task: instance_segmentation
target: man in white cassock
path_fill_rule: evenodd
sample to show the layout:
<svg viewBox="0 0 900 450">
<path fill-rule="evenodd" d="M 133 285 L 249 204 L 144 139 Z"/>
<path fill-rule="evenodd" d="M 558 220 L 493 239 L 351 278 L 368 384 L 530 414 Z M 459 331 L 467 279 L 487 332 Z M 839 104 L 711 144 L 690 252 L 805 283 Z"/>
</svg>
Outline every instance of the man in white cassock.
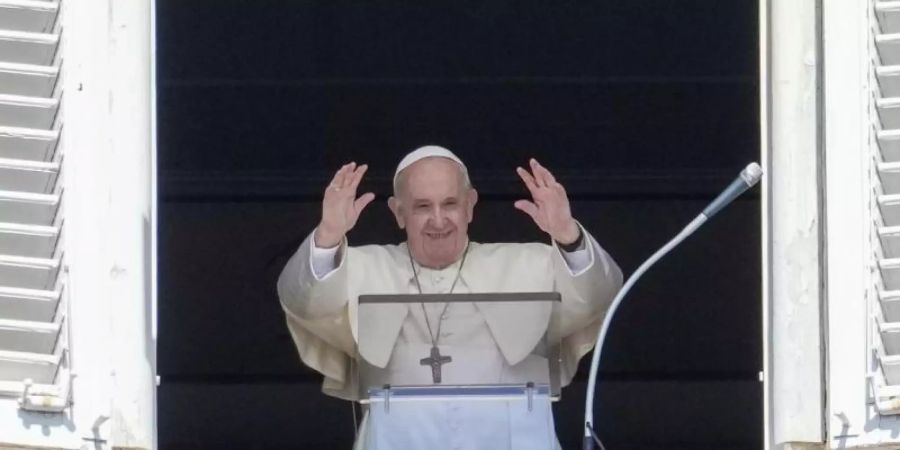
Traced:
<svg viewBox="0 0 900 450">
<path fill-rule="evenodd" d="M 381 368 L 384 376 L 430 384 L 438 381 L 444 384 L 499 383 L 529 378 L 535 366 L 530 359 L 552 320 L 557 322 L 561 339 L 561 382 L 568 385 L 581 357 L 591 350 L 608 305 L 622 284 L 621 270 L 597 242 L 572 216 L 566 192 L 547 169 L 532 158 L 529 169 L 516 169 L 533 199 L 516 201 L 514 207 L 526 213 L 550 238 L 552 243 L 505 243 L 483 244 L 469 241 L 467 231 L 478 197 L 462 161 L 446 148 L 428 145 L 411 152 L 398 164 L 394 179 L 394 194 L 387 203 L 408 240 L 398 245 L 349 246 L 345 235 L 353 228 L 362 210 L 375 198 L 372 192 L 357 197 L 357 188 L 368 166 L 350 163 L 340 168 L 324 192 L 321 221 L 285 266 L 278 281 L 278 291 L 289 328 L 303 362 L 324 375 L 323 392 L 349 401 L 358 398 L 352 374 L 358 349 L 368 366 Z M 495 449 L 499 442 L 491 431 L 508 427 L 509 417 L 492 414 L 489 408 L 450 409 L 417 415 L 405 429 L 380 445 L 397 449 Z M 377 324 L 376 331 L 366 331 L 364 345 L 357 346 L 358 297 L 362 294 L 506 293 L 558 291 L 563 299 L 558 305 L 445 304 L 393 304 L 365 307 L 366 323 Z M 364 448 L 368 429 L 364 419 L 355 448 Z M 437 367 L 421 362 L 429 356 L 450 359 Z M 528 448 L 527 441 L 511 447 Z"/>
</svg>

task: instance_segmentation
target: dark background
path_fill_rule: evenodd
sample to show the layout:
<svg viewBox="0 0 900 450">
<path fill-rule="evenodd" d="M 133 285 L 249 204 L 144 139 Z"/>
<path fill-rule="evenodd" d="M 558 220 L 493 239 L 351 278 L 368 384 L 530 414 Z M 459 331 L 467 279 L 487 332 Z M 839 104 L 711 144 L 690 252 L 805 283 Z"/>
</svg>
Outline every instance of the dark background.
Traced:
<svg viewBox="0 0 900 450">
<path fill-rule="evenodd" d="M 482 2 L 206 0 L 161 0 L 157 1 L 160 177 L 159 434 L 161 449 L 349 449 L 354 436 L 350 405 L 319 393 L 320 376 L 303 367 L 290 340 L 273 286 L 283 263 L 319 219 L 321 192 L 334 170 L 349 159 L 371 164 L 362 188 L 379 194 L 350 235 L 352 244 L 397 242 L 401 238 L 384 202 L 395 165 L 412 148 L 431 143 L 449 147 L 466 161 L 481 196 L 471 234 L 475 241 L 547 240 L 526 216 L 511 207 L 525 192 L 513 170 L 533 156 L 552 169 L 570 193 L 575 213 L 628 274 L 686 224 L 750 161 L 759 158 L 757 10 L 756 1 L 670 0 L 571 2 Z M 762 447 L 761 331 L 759 198 L 754 190 L 718 216 L 648 273 L 620 309 L 606 343 L 597 398 L 597 427 L 608 449 L 756 449 Z M 556 406 L 558 434 L 565 448 L 579 448 L 587 357 L 578 378 Z"/>
</svg>

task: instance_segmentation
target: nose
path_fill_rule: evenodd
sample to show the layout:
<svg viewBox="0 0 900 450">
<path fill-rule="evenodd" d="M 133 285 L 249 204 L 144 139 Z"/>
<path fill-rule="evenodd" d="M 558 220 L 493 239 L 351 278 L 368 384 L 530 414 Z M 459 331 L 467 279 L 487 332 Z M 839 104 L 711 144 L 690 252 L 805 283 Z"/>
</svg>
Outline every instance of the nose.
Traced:
<svg viewBox="0 0 900 450">
<path fill-rule="evenodd" d="M 430 218 L 432 221 L 433 226 L 440 227 L 443 223 L 445 216 L 444 212 L 440 205 L 435 205 L 432 209 Z"/>
</svg>

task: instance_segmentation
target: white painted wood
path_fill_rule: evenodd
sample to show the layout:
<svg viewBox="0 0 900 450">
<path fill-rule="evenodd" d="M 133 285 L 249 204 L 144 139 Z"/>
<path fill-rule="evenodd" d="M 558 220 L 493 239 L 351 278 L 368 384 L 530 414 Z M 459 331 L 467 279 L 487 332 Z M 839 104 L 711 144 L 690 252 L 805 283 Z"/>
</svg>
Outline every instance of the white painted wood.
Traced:
<svg viewBox="0 0 900 450">
<path fill-rule="evenodd" d="M 81 448 L 91 426 L 76 427 L 74 420 L 93 421 L 98 417 L 84 418 L 82 411 L 94 401 L 89 395 L 70 405 L 71 373 L 69 352 L 70 292 L 62 265 L 64 251 L 62 197 L 63 134 L 59 106 L 65 90 L 59 70 L 59 62 L 65 58 L 70 69 L 67 75 L 74 75 L 85 61 L 59 54 L 67 44 L 61 41 L 59 31 L 66 28 L 66 35 L 78 42 L 84 38 L 74 27 L 63 27 L 57 22 L 65 16 L 65 9 L 78 10 L 90 5 L 110 7 L 99 2 L 60 2 L 53 0 L 0 0 L 0 447 L 17 446 L 60 448 Z M 109 31 L 88 14 L 79 19 L 105 35 Z M 90 117 L 93 131 L 106 122 L 101 115 Z M 85 364 L 99 364 L 100 359 L 87 352 Z M 92 323 L 89 316 L 82 326 L 107 329 L 101 323 Z M 45 409 L 42 405 L 55 405 L 54 413 L 36 413 L 31 411 Z M 95 96 L 92 101 L 108 105 L 104 96 Z M 109 43 L 91 48 L 102 53 Z M 104 383 L 87 377 L 81 383 Z M 94 148 L 86 147 L 75 153 L 90 153 Z M 18 397 L 27 394 L 26 401 L 20 404 Z M 26 389 L 26 378 L 35 382 Z"/>
<path fill-rule="evenodd" d="M 882 314 L 886 321 L 893 322 L 900 322 L 900 291 L 878 290 L 878 296 Z"/>
<path fill-rule="evenodd" d="M 879 163 L 877 167 L 884 194 L 900 194 L 900 162 L 891 162 L 889 163 Z"/>
<path fill-rule="evenodd" d="M 762 137 L 767 144 L 764 170 L 768 183 L 765 206 L 766 251 L 770 252 L 764 260 L 767 283 L 764 300 L 769 324 L 766 376 L 768 427 L 767 445 L 774 447 L 799 443 L 820 443 L 824 441 L 823 362 L 820 325 L 825 320 L 819 307 L 822 297 L 820 271 L 823 254 L 821 228 L 824 217 L 820 216 L 818 205 L 823 187 L 818 184 L 821 153 L 819 148 L 818 97 L 820 86 L 818 78 L 816 0 L 768 1 L 766 48 L 760 50 L 768 56 L 766 77 L 767 108 L 762 111 L 768 121 L 768 135 Z"/>
<path fill-rule="evenodd" d="M 876 73 L 882 97 L 900 97 L 900 66 L 895 65 L 893 66 L 881 66 L 876 68 Z"/>
<path fill-rule="evenodd" d="M 878 323 L 878 329 L 885 353 L 886 354 L 892 356 L 900 356 L 900 323 L 896 322 Z"/>
<path fill-rule="evenodd" d="M 900 64 L 900 33 L 895 32 L 876 35 L 875 37 L 875 41 L 880 59 L 882 65 L 896 65 Z"/>
<path fill-rule="evenodd" d="M 45 130 L 26 128 L 0 126 L 0 158 L 40 161 L 49 161 L 53 159 L 60 134 L 59 130 Z"/>
<path fill-rule="evenodd" d="M 879 358 L 881 364 L 881 368 L 883 371 L 887 383 L 891 385 L 896 385 L 900 384 L 900 355 L 895 356 L 883 355 Z"/>
<path fill-rule="evenodd" d="M 25 383 L 13 381 L 0 381 L 0 397 L 16 397 L 21 395 L 25 387 Z M 31 392 L 54 395 L 58 395 L 61 391 L 59 386 L 52 384 L 48 384 L 32 383 L 30 388 Z"/>
<path fill-rule="evenodd" d="M 65 107 L 59 112 L 63 126 L 58 145 L 65 165 L 59 187 L 66 194 L 59 213 L 64 218 L 65 286 L 62 303 L 68 305 L 72 370 L 78 373 L 72 392 L 74 414 L 68 427 L 49 425 L 50 434 L 61 435 L 74 428 L 79 439 L 84 436 L 106 440 L 106 448 L 155 448 L 155 364 L 151 291 L 154 230 L 151 203 L 151 189 L 153 176 L 151 127 L 152 119 L 150 34 L 150 0 L 125 1 L 102 0 L 94 2 L 63 2 L 59 21 L 64 33 L 65 76 L 61 78 Z M 38 430 L 15 429 L 28 443 L 42 439 Z"/>
<path fill-rule="evenodd" d="M 874 2 L 874 9 L 876 13 L 877 22 L 880 24 L 882 30 L 889 30 L 891 31 L 900 30 L 900 2 L 893 0 L 887 1 L 878 1 Z"/>
<path fill-rule="evenodd" d="M 825 237 L 825 320 L 826 384 L 823 419 L 826 427 L 822 448 L 857 448 L 878 445 L 881 434 L 870 432 L 881 426 L 891 427 L 890 423 L 871 413 L 868 395 L 872 392 L 870 374 L 875 363 L 870 346 L 871 341 L 885 338 L 893 350 L 898 334 L 894 324 L 886 323 L 883 333 L 871 328 L 876 324 L 870 314 L 878 305 L 873 276 L 873 247 L 878 240 L 873 223 L 879 215 L 873 208 L 873 184 L 879 180 L 872 162 L 884 159 L 877 146 L 876 131 L 900 125 L 899 104 L 892 99 L 882 100 L 876 114 L 871 100 L 881 80 L 883 95 L 893 96 L 897 86 L 897 72 L 892 68 L 883 68 L 875 80 L 876 71 L 871 65 L 874 46 L 872 32 L 873 1 L 823 0 L 821 4 L 822 29 L 821 33 L 823 98 L 821 131 L 824 137 Z M 898 225 L 893 209 L 894 167 L 887 163 L 882 174 L 893 183 L 884 188 L 885 239 L 892 239 L 891 225 Z M 879 45 L 886 50 L 883 66 L 898 58 L 892 52 L 899 48 L 892 39 L 883 39 Z M 892 162 L 891 134 L 882 135 L 887 161 Z M 900 375 L 900 365 L 886 359 L 884 366 L 891 375 Z M 890 259 L 885 259 L 884 271 L 893 279 L 895 273 Z M 888 304 L 889 317 L 896 316 L 895 303 Z M 889 5 L 882 5 L 885 15 Z"/>
<path fill-rule="evenodd" d="M 53 321 L 57 314 L 57 309 L 60 298 L 60 291 L 50 290 L 40 290 L 6 287 L 0 287 L 0 317 L 17 320 L 40 321 L 48 322 Z"/>
<path fill-rule="evenodd" d="M 47 129 L 51 128 L 55 119 L 59 105 L 59 100 L 53 98 L 33 97 L 0 94 L 0 122 L 8 126 L 17 127 Z"/>
<path fill-rule="evenodd" d="M 60 327 L 60 322 L 46 322 L 17 320 L 0 318 L 0 349 L 10 351 L 52 354 L 59 337 Z"/>
<path fill-rule="evenodd" d="M 885 289 L 891 291 L 896 290 L 900 290 L 900 258 L 879 259 L 878 264 Z"/>
<path fill-rule="evenodd" d="M 894 130 L 879 130 L 877 133 L 878 146 L 880 151 L 881 160 L 887 162 L 896 162 L 900 161 L 900 129 Z"/>
<path fill-rule="evenodd" d="M 0 158 L 0 190 L 17 190 L 22 192 L 41 193 L 48 194 L 53 192 L 60 167 L 59 162 L 48 162 L 10 159 Z"/>
<path fill-rule="evenodd" d="M 55 23 L 59 7 L 58 1 L 34 0 L 0 0 L 0 29 L 46 33 L 52 31 Z"/>
<path fill-rule="evenodd" d="M 876 104 L 879 114 L 882 126 L 885 128 L 892 129 L 900 128 L 900 98 L 894 97 L 890 98 L 880 98 L 876 100 Z"/>
<path fill-rule="evenodd" d="M 14 31 L 0 29 L 0 61 L 11 63 L 15 63 L 39 65 L 52 65 L 56 52 L 59 40 L 59 36 L 55 34 Z"/>
<path fill-rule="evenodd" d="M 55 88 L 59 73 L 58 67 L 50 66 L 30 65 L 26 64 L 4 63 L 0 62 L 0 93 L 23 96 L 51 97 Z"/>
<path fill-rule="evenodd" d="M 900 257 L 900 226 L 894 226 L 890 227 L 881 227 L 878 229 L 878 233 L 881 243 L 884 256 L 891 258 L 896 258 Z"/>
<path fill-rule="evenodd" d="M 44 258 L 49 258 L 54 256 L 61 229 L 57 226 L 46 226 L 28 225 L 0 222 L 0 254 Z"/>
<path fill-rule="evenodd" d="M 36 289 L 51 290 L 55 288 L 56 277 L 60 263 L 59 259 L 41 258 L 34 258 L 6 255 L 0 255 L 0 285 L 20 287 L 28 289 Z"/>
<path fill-rule="evenodd" d="M 762 291 L 761 312 L 763 369 L 758 376 L 763 385 L 763 449 L 768 450 L 774 445 L 774 415 L 772 410 L 774 390 L 773 375 L 773 358 L 772 282 L 771 278 L 772 256 L 771 235 L 772 211 L 772 191 L 768 176 L 764 175 L 760 181 L 761 197 L 761 216 L 760 220 L 761 236 L 760 250 L 761 256 L 761 273 Z M 760 121 L 760 165 L 765 170 L 771 166 L 770 126 L 772 109 L 770 100 L 772 88 L 772 80 L 769 60 L 770 34 L 769 0 L 759 1 L 759 53 L 760 79 L 759 83 Z"/>
<path fill-rule="evenodd" d="M 49 354 L 9 351 L 0 349 L 0 373 L 3 373 L 5 379 L 20 380 L 30 379 L 38 383 L 48 384 L 54 382 L 60 360 L 60 354 Z"/>
<path fill-rule="evenodd" d="M 59 194 L 46 194 L 26 193 L 11 191 L 0 191 L 0 221 L 24 224 L 44 225 L 48 226 L 53 225 L 60 199 Z"/>
<path fill-rule="evenodd" d="M 900 195 L 896 194 L 892 194 L 890 195 L 882 195 L 878 196 L 877 201 L 880 211 L 880 213 L 886 225 L 891 226 L 900 225 Z"/>
<path fill-rule="evenodd" d="M 150 0 L 134 0 L 129 2 L 111 2 L 111 71 L 112 119 L 111 124 L 113 153 L 108 164 L 119 169 L 108 171 L 114 188 L 110 195 L 111 229 L 117 232 L 110 248 L 112 266 L 120 271 L 110 276 L 110 294 L 115 298 L 133 298 L 133 302 L 112 302 L 112 333 L 116 336 L 111 355 L 116 373 L 114 388 L 112 439 L 115 446 L 147 448 L 156 447 L 155 405 L 156 389 L 155 342 L 152 335 L 154 317 L 151 280 L 153 271 L 151 250 L 155 234 L 151 227 L 154 142 L 151 125 L 154 100 L 151 95 L 153 82 L 152 25 L 152 5 Z M 118 149 L 130 149 L 126 153 Z"/>
</svg>

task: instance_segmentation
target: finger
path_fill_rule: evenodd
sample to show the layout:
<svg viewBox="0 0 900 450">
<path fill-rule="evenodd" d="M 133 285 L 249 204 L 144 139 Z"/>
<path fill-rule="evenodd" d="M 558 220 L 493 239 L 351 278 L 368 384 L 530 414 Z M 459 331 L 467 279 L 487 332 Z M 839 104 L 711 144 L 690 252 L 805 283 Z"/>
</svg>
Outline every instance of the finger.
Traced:
<svg viewBox="0 0 900 450">
<path fill-rule="evenodd" d="M 344 177 L 340 186 L 342 189 L 349 188 L 352 182 L 354 174 L 356 167 L 356 163 L 351 161 L 347 166 Z"/>
<path fill-rule="evenodd" d="M 526 200 L 519 200 L 514 203 L 514 207 L 528 214 L 531 218 L 537 222 L 538 207 L 530 201 Z"/>
<path fill-rule="evenodd" d="M 534 161 L 536 162 L 540 172 L 542 173 L 547 181 L 548 186 L 553 186 L 557 182 L 554 176 L 551 171 L 544 166 L 539 163 L 540 162 Z"/>
<path fill-rule="evenodd" d="M 535 178 L 526 170 L 520 167 L 517 167 L 516 171 L 530 192 L 531 192 L 533 196 L 538 188 Z"/>
<path fill-rule="evenodd" d="M 370 192 L 364 194 L 354 201 L 354 207 L 357 217 L 365 207 L 375 199 L 375 194 Z"/>
<path fill-rule="evenodd" d="M 346 175 L 347 170 L 350 164 L 346 164 L 337 171 L 330 184 L 329 183 L 329 188 L 335 189 L 339 189 L 343 185 L 343 181 Z"/>
<path fill-rule="evenodd" d="M 540 164 L 536 159 L 532 158 L 530 162 L 531 167 L 538 184 L 539 185 L 547 187 L 552 185 L 555 180 L 548 170 L 542 166 Z"/>
<path fill-rule="evenodd" d="M 368 168 L 367 164 L 363 164 L 356 169 L 352 175 L 352 178 L 349 187 L 351 189 L 356 190 Z"/>
</svg>

